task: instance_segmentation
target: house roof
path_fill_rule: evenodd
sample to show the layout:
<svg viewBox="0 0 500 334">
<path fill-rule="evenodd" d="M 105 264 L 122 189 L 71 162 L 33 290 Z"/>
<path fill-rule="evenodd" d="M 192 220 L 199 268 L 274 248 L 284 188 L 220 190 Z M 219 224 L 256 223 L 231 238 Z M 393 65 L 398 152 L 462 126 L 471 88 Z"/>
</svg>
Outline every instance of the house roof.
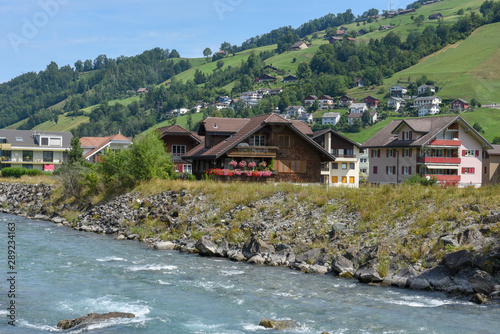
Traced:
<svg viewBox="0 0 500 334">
<path fill-rule="evenodd" d="M 489 150 L 488 149 L 488 154 L 491 155 L 496 155 L 500 156 L 500 145 L 492 145 L 493 149 Z"/>
<path fill-rule="evenodd" d="M 315 131 L 312 137 L 314 139 L 319 137 L 329 132 L 338 137 L 358 147 L 358 149 L 361 145 L 362 144 L 353 141 L 346 137 L 331 129 L 322 129 L 324 130 Z"/>
<path fill-rule="evenodd" d="M 331 96 L 327 95 L 323 95 L 319 97 L 319 100 L 333 100 L 333 98 Z"/>
<path fill-rule="evenodd" d="M 438 96 L 430 96 L 428 97 L 419 97 L 414 100 L 415 101 L 431 100 L 437 99 L 441 100 L 442 99 Z"/>
<path fill-rule="evenodd" d="M 418 118 L 402 120 L 394 120 L 381 130 L 365 142 L 362 146 L 364 148 L 389 147 L 421 147 L 426 145 L 442 131 L 455 122 L 459 122 L 459 124 L 466 128 L 468 132 L 480 142 L 485 148 L 490 149 L 492 148 L 491 144 L 474 129 L 462 118 L 459 116 L 442 116 L 438 117 L 434 117 Z M 406 140 L 406 141 L 399 140 L 396 135 L 399 129 L 405 124 L 415 131 L 423 134 L 420 138 L 410 141 Z"/>
<path fill-rule="evenodd" d="M 156 129 L 160 132 L 160 137 L 162 138 L 167 135 L 180 136 L 188 136 L 190 137 L 199 143 L 202 143 L 204 138 L 196 133 L 192 132 L 189 131 L 185 129 L 177 124 L 173 124 L 175 125 L 160 128 Z"/>
<path fill-rule="evenodd" d="M 84 137 L 80 138 L 80 144 L 82 148 L 92 148 L 92 150 L 86 153 L 83 157 L 86 159 L 92 156 L 108 146 L 113 142 L 117 142 L 130 143 L 130 139 L 120 134 L 112 135 L 105 137 Z"/>
<path fill-rule="evenodd" d="M 304 99 L 307 100 L 317 100 L 318 98 L 317 96 L 313 95 L 309 95 Z"/>
<path fill-rule="evenodd" d="M 351 113 L 346 117 L 351 118 L 362 118 L 363 114 L 361 113 Z M 371 111 L 370 114 L 371 117 L 375 116 L 378 113 L 374 111 Z"/>
<path fill-rule="evenodd" d="M 457 102 L 457 101 L 462 103 L 463 104 L 468 104 L 470 103 L 460 98 L 458 98 L 451 103 L 456 102 Z"/>
<path fill-rule="evenodd" d="M 301 47 L 304 43 L 307 47 L 307 44 L 305 42 L 301 41 L 295 43 L 289 48 L 296 48 Z"/>
<path fill-rule="evenodd" d="M 355 101 L 354 100 L 352 97 L 345 95 L 342 96 L 338 99 L 347 99 Z"/>
<path fill-rule="evenodd" d="M 327 112 L 322 115 L 322 118 L 335 118 L 340 117 L 341 114 L 339 113 L 331 112 Z"/>
<path fill-rule="evenodd" d="M 352 103 L 349 108 L 351 109 L 356 108 L 356 109 L 359 108 L 363 108 L 367 107 L 366 103 Z"/>
<path fill-rule="evenodd" d="M 62 137 L 62 146 L 48 146 L 48 148 L 62 148 L 67 149 L 71 147 L 71 140 L 73 136 L 70 132 L 57 132 L 49 131 L 27 130 L 12 130 L 6 129 L 4 130 L 0 130 L 0 137 L 5 138 L 7 143 L 11 144 L 12 148 L 22 147 L 31 148 L 37 148 L 41 147 L 36 140 L 35 135 L 50 136 L 55 136 Z M 23 140 L 17 140 L 17 138 L 21 139 Z"/>
<path fill-rule="evenodd" d="M 226 118 L 208 117 L 200 123 L 200 128 L 197 135 L 203 135 L 207 133 L 216 133 L 223 134 L 221 133 L 229 134 L 233 134 L 239 131 L 249 120 L 249 118 Z"/>
<path fill-rule="evenodd" d="M 302 121 L 296 120 L 287 120 L 280 116 L 275 114 L 268 114 L 245 119 L 241 119 L 247 121 L 241 128 L 230 137 L 211 148 L 205 148 L 204 145 L 199 145 L 188 152 L 182 158 L 194 159 L 195 158 L 218 158 L 237 145 L 254 133 L 266 126 L 271 125 L 279 125 L 287 127 L 293 131 L 316 149 L 320 151 L 332 161 L 336 160 L 318 144 L 310 138 L 313 133 L 309 125 Z M 227 122 L 228 124 L 230 119 L 214 119 L 213 122 L 219 121 L 220 124 Z"/>
<path fill-rule="evenodd" d="M 365 99 L 378 100 L 376 101 L 380 100 L 376 98 L 370 95 L 371 96 L 368 96 L 364 99 L 367 100 Z"/>
</svg>

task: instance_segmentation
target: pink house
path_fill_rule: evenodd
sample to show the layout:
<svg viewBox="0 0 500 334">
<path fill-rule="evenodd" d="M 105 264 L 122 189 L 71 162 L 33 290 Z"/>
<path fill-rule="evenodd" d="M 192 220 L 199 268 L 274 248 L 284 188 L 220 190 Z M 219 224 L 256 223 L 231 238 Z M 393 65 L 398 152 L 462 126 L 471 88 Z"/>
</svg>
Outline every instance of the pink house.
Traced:
<svg viewBox="0 0 500 334">
<path fill-rule="evenodd" d="M 464 187 L 469 186 L 479 187 L 482 183 L 482 166 L 486 151 L 494 147 L 476 131 L 461 116 L 442 116 L 444 117 L 421 118 L 401 120 L 394 120 L 363 144 L 362 148 L 369 148 L 370 165 L 369 182 L 373 184 L 393 184 L 403 182 L 412 175 L 417 174 L 436 179 L 440 183 L 449 183 Z"/>
<path fill-rule="evenodd" d="M 367 96 L 369 97 L 364 98 L 364 103 L 370 108 L 377 108 L 379 101 L 378 99 L 372 96 Z"/>
</svg>

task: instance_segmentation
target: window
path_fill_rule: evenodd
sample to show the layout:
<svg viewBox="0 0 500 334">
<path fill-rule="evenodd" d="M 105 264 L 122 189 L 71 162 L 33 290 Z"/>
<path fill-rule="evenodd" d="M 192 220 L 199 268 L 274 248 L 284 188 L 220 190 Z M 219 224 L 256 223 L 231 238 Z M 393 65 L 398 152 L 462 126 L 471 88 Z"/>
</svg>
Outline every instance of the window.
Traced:
<svg viewBox="0 0 500 334">
<path fill-rule="evenodd" d="M 332 169 L 338 169 L 338 163 L 332 163 Z"/>
<path fill-rule="evenodd" d="M 172 145 L 172 155 L 175 156 L 179 156 L 186 153 L 186 145 Z"/>
<path fill-rule="evenodd" d="M 342 176 L 342 183 L 347 183 L 347 176 Z"/>
<path fill-rule="evenodd" d="M 53 152 L 51 151 L 43 151 L 43 162 L 53 162 Z"/>
<path fill-rule="evenodd" d="M 293 160 L 280 160 L 282 161 L 277 161 L 277 169 L 278 173 L 306 173 L 307 169 L 307 161 Z"/>
<path fill-rule="evenodd" d="M 23 138 L 21 137 L 15 137 L 15 140 L 18 141 L 23 141 Z"/>
<path fill-rule="evenodd" d="M 337 156 L 339 155 L 339 150 L 337 149 L 332 149 L 331 152 L 332 155 Z"/>
<path fill-rule="evenodd" d="M 366 174 L 367 173 L 367 169 L 366 168 L 362 168 L 360 171 L 362 172 L 360 173 Z"/>
<path fill-rule="evenodd" d="M 50 145 L 53 146 L 62 146 L 62 138 L 52 138 L 51 136 L 50 141 Z"/>
<path fill-rule="evenodd" d="M 380 151 L 382 150 L 378 149 L 371 149 L 371 156 L 372 158 L 376 157 L 380 157 Z"/>
<path fill-rule="evenodd" d="M 396 153 L 397 152 L 393 149 L 387 149 L 386 153 L 386 157 L 395 157 Z"/>
<path fill-rule="evenodd" d="M 49 138 L 43 137 L 41 139 L 41 145 L 44 146 L 48 146 L 49 144 Z"/>
<path fill-rule="evenodd" d="M 332 176 L 332 183 L 338 183 L 338 176 Z"/>
<path fill-rule="evenodd" d="M 402 174 L 405 175 L 410 175 L 412 171 L 412 167 L 410 166 L 402 166 Z"/>
<path fill-rule="evenodd" d="M 278 140 L 280 148 L 281 147 L 290 147 L 290 136 L 288 135 L 278 135 Z"/>
<path fill-rule="evenodd" d="M 397 172 L 395 172 L 396 167 L 394 166 L 386 166 L 386 174 L 391 175 L 393 175 Z"/>
<path fill-rule="evenodd" d="M 263 135 L 254 135 L 250 137 L 249 145 L 252 146 L 265 146 L 265 136 Z"/>
<path fill-rule="evenodd" d="M 467 157 L 475 157 L 473 156 L 478 157 L 479 155 L 479 150 L 472 150 L 468 149 L 470 150 L 463 150 L 462 152 L 462 156 Z"/>
<path fill-rule="evenodd" d="M 7 143 L 7 139 L 5 138 L 0 138 L 0 144 L 5 143 Z"/>
<path fill-rule="evenodd" d="M 463 167 L 462 170 L 462 174 L 475 174 L 475 168 L 471 167 Z"/>
<path fill-rule="evenodd" d="M 367 163 L 368 161 L 368 159 L 366 158 L 360 158 L 360 163 Z"/>
<path fill-rule="evenodd" d="M 354 184 L 355 182 L 355 178 L 356 177 L 353 176 L 349 177 L 349 182 L 350 184 Z"/>
<path fill-rule="evenodd" d="M 410 148 L 406 148 L 404 149 L 403 149 L 402 153 L 403 157 L 412 157 L 412 149 Z"/>
<path fill-rule="evenodd" d="M 378 166 L 373 166 L 373 174 L 377 174 L 378 172 Z"/>
<path fill-rule="evenodd" d="M 353 149 L 344 149 L 344 155 L 347 156 L 351 156 L 355 155 L 353 153 Z"/>
<path fill-rule="evenodd" d="M 347 170 L 347 163 L 342 163 L 342 170 Z"/>
<path fill-rule="evenodd" d="M 183 167 L 183 172 L 185 173 L 192 174 L 192 165 L 190 164 L 184 164 Z"/>
<path fill-rule="evenodd" d="M 412 132 L 410 131 L 403 131 L 403 140 L 412 140 Z"/>
<path fill-rule="evenodd" d="M 350 163 L 349 166 L 350 169 L 355 169 L 355 163 Z"/>
<path fill-rule="evenodd" d="M 23 161 L 28 162 L 32 162 L 33 160 L 33 151 L 23 151 Z"/>
</svg>

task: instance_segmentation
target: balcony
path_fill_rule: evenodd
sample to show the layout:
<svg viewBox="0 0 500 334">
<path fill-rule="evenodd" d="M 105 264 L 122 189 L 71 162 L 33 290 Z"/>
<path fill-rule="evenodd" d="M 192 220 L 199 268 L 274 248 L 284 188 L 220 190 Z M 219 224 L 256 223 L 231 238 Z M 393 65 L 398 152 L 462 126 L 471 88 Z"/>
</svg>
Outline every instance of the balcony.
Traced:
<svg viewBox="0 0 500 334">
<path fill-rule="evenodd" d="M 232 149 L 228 152 L 227 156 L 233 158 L 239 157 L 242 158 L 275 158 L 277 154 L 279 148 L 275 146 L 240 146 Z"/>
<path fill-rule="evenodd" d="M 459 175 L 424 175 L 427 177 L 433 178 L 437 179 L 438 182 L 460 182 L 461 178 L 461 176 Z"/>
<path fill-rule="evenodd" d="M 460 147 L 461 145 L 461 141 L 459 140 L 431 140 L 433 141 L 429 142 L 429 146 L 452 147 Z"/>
<path fill-rule="evenodd" d="M 437 157 L 417 157 L 417 163 L 429 164 L 432 163 L 442 164 L 459 165 L 461 162 L 461 158 L 438 157 Z"/>
<path fill-rule="evenodd" d="M 356 155 L 340 154 L 336 154 L 332 153 L 331 155 L 333 156 L 337 159 L 357 159 L 357 156 Z"/>
</svg>

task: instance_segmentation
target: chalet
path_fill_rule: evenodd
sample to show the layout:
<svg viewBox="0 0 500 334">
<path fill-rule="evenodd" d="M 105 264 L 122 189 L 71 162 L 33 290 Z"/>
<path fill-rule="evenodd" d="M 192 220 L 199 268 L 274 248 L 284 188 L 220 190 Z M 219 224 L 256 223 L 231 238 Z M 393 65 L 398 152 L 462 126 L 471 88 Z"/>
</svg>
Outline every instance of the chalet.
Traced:
<svg viewBox="0 0 500 334">
<path fill-rule="evenodd" d="M 265 162 L 268 167 L 273 162 L 275 179 L 279 181 L 304 182 L 321 182 L 321 163 L 335 161 L 334 157 L 310 137 L 313 133 L 310 127 L 305 122 L 293 120 L 287 120 L 275 114 L 268 114 L 249 118 L 240 119 L 232 118 L 217 118 L 209 117 L 201 122 L 198 135 L 204 137 L 204 143 L 187 152 L 182 158 L 193 160 L 193 173 L 200 178 L 208 169 L 215 168 L 230 170 L 235 168 L 232 162 L 245 164 L 252 162 L 259 164 Z"/>
<path fill-rule="evenodd" d="M 0 168 L 11 167 L 21 167 L 29 169 L 38 169 L 44 171 L 53 171 L 61 166 L 66 159 L 66 151 L 71 149 L 71 140 L 73 136 L 70 132 L 58 132 L 22 130 L 0 130 L 0 153 L 1 159 L 0 164 Z"/>
<path fill-rule="evenodd" d="M 406 87 L 405 87 L 401 85 L 397 84 L 391 87 L 390 88 L 390 96 L 399 97 L 403 97 L 403 95 L 407 94 L 408 91 Z"/>
<path fill-rule="evenodd" d="M 148 89 L 146 88 L 140 88 L 136 91 L 138 94 L 147 93 L 148 93 Z"/>
<path fill-rule="evenodd" d="M 413 8 L 409 9 L 399 11 L 399 15 L 401 15 L 415 12 L 415 9 Z"/>
<path fill-rule="evenodd" d="M 337 30 L 335 36 L 342 36 L 346 34 L 346 30 Z"/>
<path fill-rule="evenodd" d="M 462 99 L 458 98 L 451 103 L 451 109 L 456 110 L 466 110 L 470 107 L 469 102 L 466 101 Z"/>
<path fill-rule="evenodd" d="M 338 29 L 341 30 L 346 31 L 349 29 L 347 27 L 343 26 L 342 26 Z"/>
<path fill-rule="evenodd" d="M 418 95 L 422 95 L 426 93 L 426 92 L 435 93 L 436 93 L 436 91 L 435 87 L 430 85 L 425 85 L 425 84 L 418 87 Z"/>
<path fill-rule="evenodd" d="M 364 87 L 365 85 L 365 79 L 361 77 L 357 77 L 355 80 L 355 86 L 358 87 Z"/>
<path fill-rule="evenodd" d="M 296 51 L 304 49 L 307 49 L 308 47 L 306 43 L 302 41 L 300 41 L 295 43 L 290 47 L 290 51 Z"/>
<path fill-rule="evenodd" d="M 269 69 L 275 72 L 279 71 L 278 70 L 278 68 L 274 67 L 271 65 L 266 65 L 264 68 L 264 70 Z"/>
<path fill-rule="evenodd" d="M 482 181 L 483 186 L 498 184 L 500 184 L 500 145 L 492 145 L 493 149 L 488 151 L 487 152 L 484 160 L 483 161 L 483 183 Z"/>
<path fill-rule="evenodd" d="M 329 44 L 333 44 L 337 42 L 341 42 L 343 41 L 343 37 L 335 36 L 333 36 L 329 38 Z"/>
<path fill-rule="evenodd" d="M 281 88 L 277 88 L 269 90 L 269 95 L 274 96 L 279 94 L 284 90 Z"/>
<path fill-rule="evenodd" d="M 369 183 L 374 184 L 395 184 L 403 182 L 414 174 L 436 179 L 440 183 L 449 183 L 464 187 L 468 186 L 481 187 L 483 175 L 482 171 L 483 163 L 483 157 L 487 155 L 487 150 L 493 149 L 492 145 L 475 130 L 461 116 L 443 116 L 439 117 L 398 120 L 394 120 L 363 144 L 362 148 L 369 149 L 370 163 Z"/>
<path fill-rule="evenodd" d="M 321 173 L 323 179 L 323 183 L 329 184 L 333 186 L 344 186 L 356 188 L 359 187 L 359 176 L 360 172 L 359 167 L 360 144 L 349 139 L 330 129 L 315 131 L 312 138 L 327 151 L 336 158 L 334 162 L 326 162 L 322 164 Z"/>
<path fill-rule="evenodd" d="M 368 107 L 366 103 L 352 103 L 349 107 L 349 112 L 352 114 L 357 113 L 361 114 L 365 111 L 368 110 Z"/>
<path fill-rule="evenodd" d="M 344 95 L 339 98 L 338 103 L 339 106 L 350 106 L 355 101 L 352 97 Z"/>
<path fill-rule="evenodd" d="M 327 95 L 323 95 L 318 98 L 319 105 L 319 109 L 321 110 L 325 110 L 333 108 L 335 104 L 334 101 L 334 100 L 331 96 Z"/>
<path fill-rule="evenodd" d="M 304 103 L 304 105 L 307 106 L 312 106 L 317 99 L 318 101 L 318 97 L 314 95 L 309 95 L 305 98 Z"/>
<path fill-rule="evenodd" d="M 427 18 L 430 20 L 435 20 L 443 18 L 443 15 L 440 13 L 436 13 L 431 15 Z"/>
<path fill-rule="evenodd" d="M 302 106 L 290 106 L 285 109 L 285 111 L 287 116 L 290 117 L 297 117 L 305 113 L 306 113 L 306 109 Z"/>
<path fill-rule="evenodd" d="M 289 82 L 293 82 L 298 80 L 298 77 L 297 77 L 293 75 L 289 75 L 285 77 L 282 80 L 282 82 L 286 83 Z"/>
<path fill-rule="evenodd" d="M 98 162 L 102 162 L 102 157 L 108 149 L 111 150 L 115 150 L 124 149 L 129 147 L 131 143 L 130 139 L 124 136 L 120 134 L 103 137 L 84 137 L 80 138 L 80 145 L 83 150 L 83 157 L 86 161 L 91 163 Z"/>
<path fill-rule="evenodd" d="M 404 98 L 396 97 L 392 97 L 387 100 L 387 107 L 390 108 L 395 109 L 393 110 L 397 111 L 402 107 L 404 108 L 406 105 L 406 100 L 402 99 Z"/>
<path fill-rule="evenodd" d="M 350 113 L 347 117 L 347 121 L 349 125 L 355 124 L 353 123 L 357 120 L 359 120 L 361 123 L 362 121 L 363 113 Z M 369 115 L 370 117 L 369 121 L 372 123 L 374 123 L 377 121 L 378 117 L 378 115 L 376 111 L 370 111 Z"/>
<path fill-rule="evenodd" d="M 175 125 L 159 128 L 160 137 L 164 143 L 166 153 L 171 154 L 175 171 L 179 173 L 183 173 L 192 174 L 192 166 L 191 161 L 184 159 L 183 156 L 186 152 L 202 144 L 204 140 L 204 138 L 192 132 L 188 131 L 176 124 Z"/>
<path fill-rule="evenodd" d="M 276 79 L 277 78 L 272 76 L 265 74 L 261 75 L 256 81 L 263 82 L 274 82 Z"/>
<path fill-rule="evenodd" d="M 376 109 L 378 105 L 379 101 L 378 99 L 372 96 L 367 96 L 369 97 L 364 98 L 364 103 L 366 103 L 367 107 L 370 108 Z"/>
<path fill-rule="evenodd" d="M 381 25 L 379 29 L 380 31 L 385 30 L 389 30 L 394 28 L 394 26 L 390 25 Z"/>
<path fill-rule="evenodd" d="M 340 120 L 341 115 L 340 113 L 332 112 L 326 112 L 328 113 L 324 113 L 321 118 L 321 124 L 324 125 L 336 125 Z"/>
</svg>

